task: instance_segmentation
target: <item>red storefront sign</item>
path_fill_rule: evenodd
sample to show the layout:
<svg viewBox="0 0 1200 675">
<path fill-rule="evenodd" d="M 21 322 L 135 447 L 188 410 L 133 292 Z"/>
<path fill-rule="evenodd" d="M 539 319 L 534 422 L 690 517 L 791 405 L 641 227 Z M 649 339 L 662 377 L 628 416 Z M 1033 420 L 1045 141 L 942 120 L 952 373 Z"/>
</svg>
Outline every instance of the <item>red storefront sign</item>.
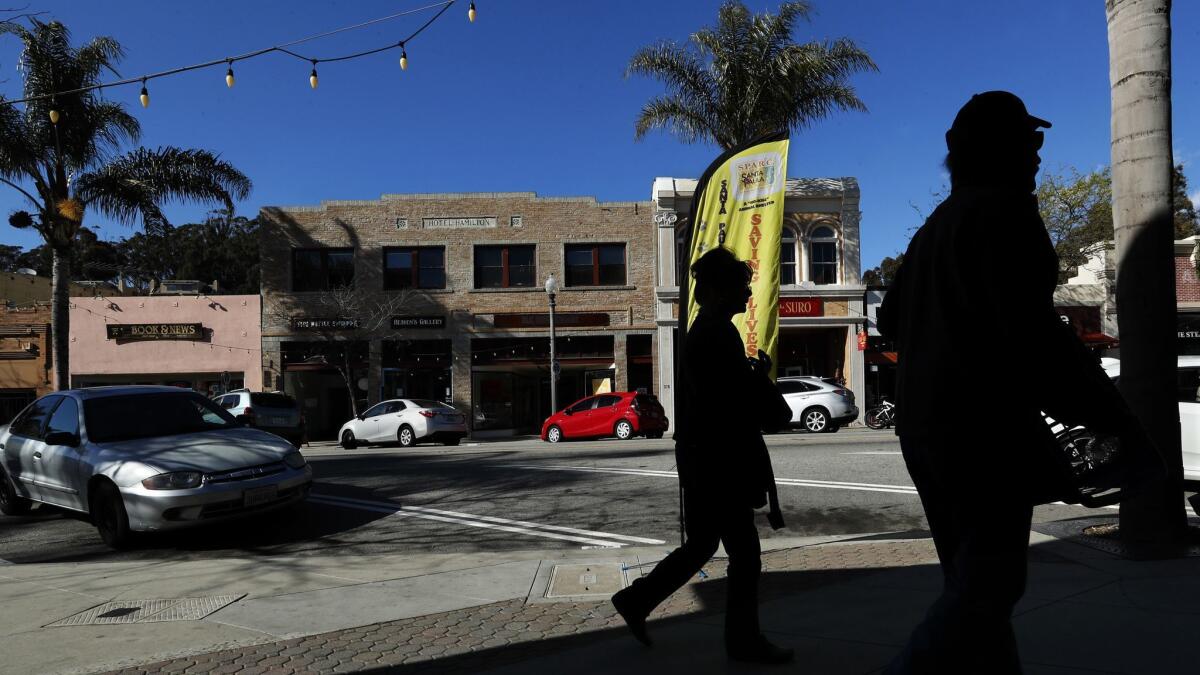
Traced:
<svg viewBox="0 0 1200 675">
<path fill-rule="evenodd" d="M 823 316 L 823 301 L 820 299 L 808 298 L 781 298 L 779 302 L 779 316 L 784 317 L 818 317 Z"/>
<path fill-rule="evenodd" d="M 868 344 L 868 334 L 866 330 L 860 330 L 857 335 L 857 347 L 858 351 L 866 351 Z"/>
</svg>

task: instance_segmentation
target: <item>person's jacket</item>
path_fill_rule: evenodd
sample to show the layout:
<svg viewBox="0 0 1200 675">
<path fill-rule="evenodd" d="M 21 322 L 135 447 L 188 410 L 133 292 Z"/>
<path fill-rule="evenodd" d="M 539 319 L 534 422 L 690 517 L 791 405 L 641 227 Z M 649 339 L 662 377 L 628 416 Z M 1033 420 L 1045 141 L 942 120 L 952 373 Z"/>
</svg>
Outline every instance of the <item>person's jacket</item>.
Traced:
<svg viewBox="0 0 1200 675">
<path fill-rule="evenodd" d="M 755 369 L 746 356 L 744 344 L 735 326 L 726 318 L 702 310 L 687 333 L 681 379 L 686 391 L 681 411 L 682 425 L 675 438 L 679 473 L 684 486 L 717 491 L 730 498 L 734 504 L 759 507 L 771 500 L 773 513 L 778 511 L 773 473 L 768 452 L 762 437 L 762 430 L 776 430 L 790 421 L 791 411 L 783 397 L 767 375 Z"/>
<path fill-rule="evenodd" d="M 946 433 L 985 432 L 987 428 L 1031 433 L 1048 439 L 1048 429 L 1040 413 L 1099 431 L 1118 433 L 1130 415 L 1114 385 L 1054 308 L 1053 295 L 1057 282 L 1058 262 L 1033 194 L 1004 188 L 955 187 L 914 236 L 878 313 L 879 332 L 896 344 L 898 354 L 897 431 L 899 435 L 932 436 Z"/>
</svg>

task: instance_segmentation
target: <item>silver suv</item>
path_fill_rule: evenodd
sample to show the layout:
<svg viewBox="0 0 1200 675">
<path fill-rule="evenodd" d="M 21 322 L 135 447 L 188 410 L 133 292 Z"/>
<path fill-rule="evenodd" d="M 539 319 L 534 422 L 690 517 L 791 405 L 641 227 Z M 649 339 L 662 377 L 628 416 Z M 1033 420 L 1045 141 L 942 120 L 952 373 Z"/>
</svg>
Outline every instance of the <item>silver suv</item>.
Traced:
<svg viewBox="0 0 1200 675">
<path fill-rule="evenodd" d="M 282 392 L 250 392 L 247 388 L 232 391 L 212 399 L 244 425 L 264 430 L 284 438 L 298 448 L 305 442 L 305 421 L 294 398 Z"/>
<path fill-rule="evenodd" d="M 776 384 L 792 411 L 791 425 L 799 425 L 811 432 L 836 432 L 839 427 L 850 423 L 857 419 L 859 413 L 853 392 L 831 379 L 812 376 L 779 377 Z"/>
</svg>

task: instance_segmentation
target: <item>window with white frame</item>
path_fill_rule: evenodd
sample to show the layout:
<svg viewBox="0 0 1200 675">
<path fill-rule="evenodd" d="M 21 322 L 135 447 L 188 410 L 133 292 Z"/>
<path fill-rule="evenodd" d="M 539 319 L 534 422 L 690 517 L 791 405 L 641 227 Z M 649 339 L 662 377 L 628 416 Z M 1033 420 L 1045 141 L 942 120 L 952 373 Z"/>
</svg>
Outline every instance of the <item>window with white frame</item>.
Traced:
<svg viewBox="0 0 1200 675">
<path fill-rule="evenodd" d="M 797 243 L 798 239 L 795 229 L 786 225 L 782 228 L 780 250 L 780 285 L 793 285 L 798 282 Z"/>
<path fill-rule="evenodd" d="M 809 279 L 817 285 L 838 284 L 838 239 L 836 231 L 828 226 L 821 225 L 815 228 L 810 232 L 808 245 L 809 249 Z"/>
</svg>

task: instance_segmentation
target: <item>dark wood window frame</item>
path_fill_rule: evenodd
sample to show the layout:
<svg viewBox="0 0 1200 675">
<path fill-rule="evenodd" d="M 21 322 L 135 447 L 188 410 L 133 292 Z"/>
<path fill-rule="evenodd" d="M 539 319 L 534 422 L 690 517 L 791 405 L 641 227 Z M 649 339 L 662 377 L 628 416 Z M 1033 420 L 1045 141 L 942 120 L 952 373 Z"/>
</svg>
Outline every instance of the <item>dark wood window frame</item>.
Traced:
<svg viewBox="0 0 1200 675">
<path fill-rule="evenodd" d="M 475 257 L 473 261 L 473 268 L 475 272 L 474 287 L 478 289 L 487 288 L 497 288 L 496 286 L 480 286 L 478 256 L 479 249 L 499 250 L 501 255 L 501 284 L 498 288 L 521 288 L 535 287 L 537 283 L 536 260 L 536 245 L 532 244 L 477 244 L 472 251 Z M 512 286 L 510 276 L 510 251 L 514 248 L 529 249 L 532 254 L 533 268 L 533 283 L 529 286 Z"/>
<path fill-rule="evenodd" d="M 383 290 L 401 290 L 405 288 L 422 289 L 446 289 L 446 261 L 445 246 L 391 246 L 383 248 Z M 388 255 L 395 252 L 408 253 L 412 256 L 412 264 L 410 268 L 411 279 L 409 286 L 393 286 L 388 283 L 389 274 Z M 438 285 L 422 286 L 420 282 L 420 273 L 422 269 L 435 269 L 433 268 L 422 268 L 420 262 L 420 252 L 429 250 L 439 250 L 442 255 L 442 283 Z"/>
<path fill-rule="evenodd" d="M 354 249 L 349 247 L 310 247 L 306 248 L 292 248 L 292 264 L 291 273 L 292 291 L 297 292 L 308 292 L 334 290 L 330 283 L 330 276 L 329 255 L 337 253 L 349 253 L 351 262 L 349 288 L 353 288 L 355 275 L 354 271 Z M 297 287 L 297 257 L 301 254 L 309 254 L 312 253 L 320 253 L 320 279 L 319 288 L 307 288 L 301 289 Z"/>
<path fill-rule="evenodd" d="M 625 243 L 617 242 L 606 242 L 591 244 L 566 244 L 564 248 L 564 281 L 566 286 L 571 287 L 602 286 L 622 286 L 628 283 L 628 264 L 627 247 Z M 606 247 L 619 247 L 622 259 L 623 278 L 621 284 L 601 284 L 600 265 L 600 250 Z M 570 252 L 579 250 L 590 250 L 592 259 L 592 278 L 590 283 L 582 284 L 570 282 L 571 276 L 567 262 Z"/>
</svg>

